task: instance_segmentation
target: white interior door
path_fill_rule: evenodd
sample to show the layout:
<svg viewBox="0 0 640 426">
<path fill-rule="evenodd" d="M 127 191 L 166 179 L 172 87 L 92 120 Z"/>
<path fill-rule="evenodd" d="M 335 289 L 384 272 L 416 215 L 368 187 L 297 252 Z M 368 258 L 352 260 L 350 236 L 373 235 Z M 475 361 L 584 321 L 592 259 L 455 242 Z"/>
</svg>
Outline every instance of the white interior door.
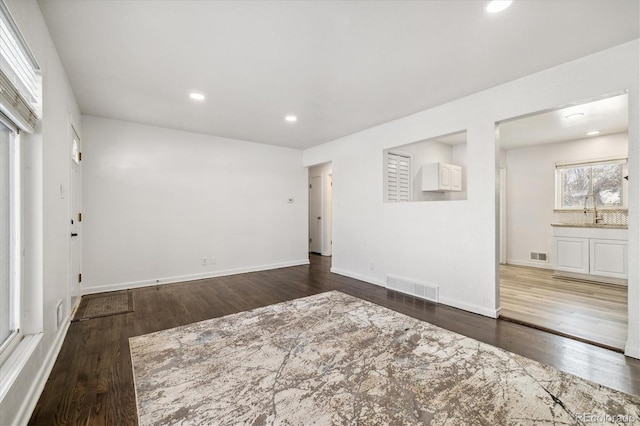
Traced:
<svg viewBox="0 0 640 426">
<path fill-rule="evenodd" d="M 322 176 L 310 177 L 309 192 L 309 251 L 315 253 L 322 253 L 322 238 L 323 234 L 322 223 Z"/>
<path fill-rule="evenodd" d="M 70 225 L 70 285 L 71 307 L 73 308 L 81 295 L 80 285 L 81 285 L 81 219 L 81 150 L 80 139 L 75 129 L 71 125 L 71 169 L 69 199 Z"/>
</svg>

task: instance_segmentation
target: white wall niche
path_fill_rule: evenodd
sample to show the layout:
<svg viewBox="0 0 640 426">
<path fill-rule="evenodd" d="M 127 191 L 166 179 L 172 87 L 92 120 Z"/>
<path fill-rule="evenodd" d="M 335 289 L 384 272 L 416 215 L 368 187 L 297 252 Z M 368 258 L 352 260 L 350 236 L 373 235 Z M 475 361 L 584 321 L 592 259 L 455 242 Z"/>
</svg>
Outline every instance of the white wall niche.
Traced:
<svg viewBox="0 0 640 426">
<path fill-rule="evenodd" d="M 386 164 L 387 153 L 398 153 L 410 157 L 411 163 L 410 202 L 437 201 L 467 200 L 467 131 L 463 130 L 402 145 L 383 150 L 384 168 Z M 434 165 L 439 163 L 443 165 L 455 165 L 461 167 L 461 190 L 449 190 L 443 189 L 423 190 L 423 174 Z M 383 173 L 383 202 L 390 202 L 387 197 L 388 177 L 385 169 Z"/>
</svg>

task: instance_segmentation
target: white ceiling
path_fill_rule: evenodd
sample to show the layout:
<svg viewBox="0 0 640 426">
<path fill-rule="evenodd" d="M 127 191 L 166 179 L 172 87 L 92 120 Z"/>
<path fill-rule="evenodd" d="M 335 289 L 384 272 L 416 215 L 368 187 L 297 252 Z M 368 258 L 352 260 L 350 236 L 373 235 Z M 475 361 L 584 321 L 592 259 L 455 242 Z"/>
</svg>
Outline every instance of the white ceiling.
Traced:
<svg viewBox="0 0 640 426">
<path fill-rule="evenodd" d="M 535 114 L 529 116 L 507 121 L 499 125 L 499 139 L 501 148 L 510 149 L 519 147 L 584 139 L 590 137 L 587 133 L 593 131 L 599 131 L 599 136 L 627 131 L 628 127 L 628 94 L 615 96 Z"/>
<path fill-rule="evenodd" d="M 251 141 L 300 148 L 305 148 L 399 118 L 639 37 L 640 0 L 516 0 L 503 14 L 489 15 L 484 10 L 487 1 L 232 1 L 146 0 L 134 1 L 38 0 L 83 113 Z M 190 91 L 203 92 L 208 98 L 199 104 L 187 98 Z M 285 123 L 285 114 L 297 114 L 297 123 Z"/>
</svg>

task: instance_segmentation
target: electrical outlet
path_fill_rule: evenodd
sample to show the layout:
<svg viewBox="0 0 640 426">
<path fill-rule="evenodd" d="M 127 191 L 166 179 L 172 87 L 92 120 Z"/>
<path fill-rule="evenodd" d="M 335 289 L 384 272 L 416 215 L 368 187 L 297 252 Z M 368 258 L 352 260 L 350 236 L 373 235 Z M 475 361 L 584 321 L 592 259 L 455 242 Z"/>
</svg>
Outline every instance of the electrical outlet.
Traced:
<svg viewBox="0 0 640 426">
<path fill-rule="evenodd" d="M 215 256 L 211 256 L 210 260 L 210 264 L 213 265 L 216 263 L 216 260 Z"/>
<path fill-rule="evenodd" d="M 207 258 L 205 257 L 203 257 L 201 261 L 201 265 L 204 266 L 208 265 L 207 264 Z"/>
</svg>

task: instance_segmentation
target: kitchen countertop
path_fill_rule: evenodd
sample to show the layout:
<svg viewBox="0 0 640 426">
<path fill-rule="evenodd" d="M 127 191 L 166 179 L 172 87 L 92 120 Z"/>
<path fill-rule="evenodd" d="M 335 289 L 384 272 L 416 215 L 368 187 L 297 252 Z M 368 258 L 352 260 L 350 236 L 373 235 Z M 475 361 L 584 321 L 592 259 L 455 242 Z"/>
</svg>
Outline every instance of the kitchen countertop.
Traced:
<svg viewBox="0 0 640 426">
<path fill-rule="evenodd" d="M 588 228 L 593 228 L 616 229 L 628 229 L 628 225 L 614 224 L 606 224 L 600 223 L 596 224 L 590 223 L 552 223 L 551 226 L 556 227 L 565 227 Z"/>
</svg>

